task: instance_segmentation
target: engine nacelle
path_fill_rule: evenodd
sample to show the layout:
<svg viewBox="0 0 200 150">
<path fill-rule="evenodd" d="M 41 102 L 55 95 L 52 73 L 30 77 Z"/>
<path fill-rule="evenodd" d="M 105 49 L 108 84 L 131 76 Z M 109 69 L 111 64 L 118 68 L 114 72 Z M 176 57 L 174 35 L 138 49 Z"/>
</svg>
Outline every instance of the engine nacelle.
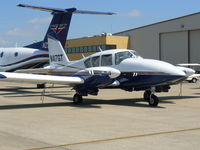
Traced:
<svg viewBox="0 0 200 150">
<path fill-rule="evenodd" d="M 107 75 L 111 78 L 113 79 L 114 78 L 118 77 L 121 73 L 120 71 L 114 68 L 108 67 L 91 67 L 93 68 L 88 68 L 84 70 L 79 71 L 78 73 L 85 72 L 87 72 L 91 75 Z"/>
<path fill-rule="evenodd" d="M 184 73 L 185 71 L 186 76 L 190 76 L 194 74 L 195 74 L 195 70 L 190 68 L 179 66 L 177 66 L 177 68 L 183 71 Z"/>
<path fill-rule="evenodd" d="M 77 91 L 76 92 L 83 96 L 85 96 L 88 94 L 96 95 L 98 93 L 98 89 L 101 88 L 105 87 L 112 84 L 115 80 L 113 79 L 117 77 L 122 73 L 118 70 L 110 67 L 91 67 L 93 68 L 88 68 L 84 70 L 82 70 L 76 73 L 74 76 L 78 76 L 84 79 L 84 84 L 78 85 L 73 88 Z"/>
</svg>

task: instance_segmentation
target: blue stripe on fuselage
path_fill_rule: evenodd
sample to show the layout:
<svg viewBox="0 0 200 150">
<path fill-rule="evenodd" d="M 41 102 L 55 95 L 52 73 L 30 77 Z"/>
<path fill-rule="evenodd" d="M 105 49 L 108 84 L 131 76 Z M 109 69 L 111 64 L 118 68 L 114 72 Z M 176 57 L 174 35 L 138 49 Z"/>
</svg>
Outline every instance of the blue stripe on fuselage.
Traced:
<svg viewBox="0 0 200 150">
<path fill-rule="evenodd" d="M 50 56 L 47 54 L 38 54 L 40 55 L 35 55 L 24 59 L 10 64 L 4 65 L 0 65 L 1 67 L 5 67 L 18 64 L 23 62 L 31 60 L 36 58 L 45 57 L 45 58 Z"/>
<path fill-rule="evenodd" d="M 120 83 L 120 87 L 145 87 L 161 85 L 168 85 L 173 84 L 177 82 L 185 79 L 187 77 L 183 76 L 179 76 L 167 75 L 143 75 L 131 76 L 127 76 L 121 75 L 123 76 L 119 76 L 117 79 Z"/>
</svg>

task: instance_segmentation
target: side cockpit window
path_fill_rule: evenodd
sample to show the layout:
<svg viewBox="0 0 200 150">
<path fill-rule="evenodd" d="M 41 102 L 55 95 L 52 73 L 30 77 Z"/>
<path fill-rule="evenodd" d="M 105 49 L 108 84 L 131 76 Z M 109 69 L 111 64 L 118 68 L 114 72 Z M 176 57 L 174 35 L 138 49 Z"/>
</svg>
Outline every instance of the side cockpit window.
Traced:
<svg viewBox="0 0 200 150">
<path fill-rule="evenodd" d="M 101 64 L 103 66 L 111 66 L 112 64 L 112 54 L 108 54 L 110 55 L 102 55 L 102 59 Z"/>
<path fill-rule="evenodd" d="M 121 63 L 121 61 L 125 60 L 123 59 L 132 58 L 133 56 L 133 54 L 128 51 L 124 51 L 126 52 L 119 52 L 115 54 L 115 64 L 117 65 Z"/>
<path fill-rule="evenodd" d="M 90 58 L 89 58 L 85 60 L 84 63 L 84 64 L 86 68 L 90 68 L 92 66 L 91 63 Z"/>
<path fill-rule="evenodd" d="M 92 67 L 98 67 L 100 62 L 100 57 L 98 56 L 94 57 L 91 58 Z"/>
<path fill-rule="evenodd" d="M 14 55 L 16 58 L 18 56 L 18 52 L 15 52 Z"/>
<path fill-rule="evenodd" d="M 1 52 L 0 55 L 1 59 L 3 57 L 4 53 L 5 52 Z"/>
</svg>

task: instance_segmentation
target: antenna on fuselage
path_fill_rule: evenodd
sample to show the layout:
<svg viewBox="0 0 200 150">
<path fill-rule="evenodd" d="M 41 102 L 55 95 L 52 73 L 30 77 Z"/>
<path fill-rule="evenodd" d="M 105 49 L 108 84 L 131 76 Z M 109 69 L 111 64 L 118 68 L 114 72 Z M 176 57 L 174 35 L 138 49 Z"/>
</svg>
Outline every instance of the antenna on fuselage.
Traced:
<svg viewBox="0 0 200 150">
<path fill-rule="evenodd" d="M 85 58 L 84 54 L 82 52 L 82 57 Z"/>
<path fill-rule="evenodd" d="M 103 51 L 100 46 L 98 48 L 101 53 Z"/>
</svg>

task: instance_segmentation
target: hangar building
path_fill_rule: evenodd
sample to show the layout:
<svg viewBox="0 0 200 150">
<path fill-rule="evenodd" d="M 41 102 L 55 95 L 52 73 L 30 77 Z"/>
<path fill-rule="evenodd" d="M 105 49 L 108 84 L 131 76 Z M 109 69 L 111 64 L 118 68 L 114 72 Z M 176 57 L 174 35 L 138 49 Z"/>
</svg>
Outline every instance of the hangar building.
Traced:
<svg viewBox="0 0 200 150">
<path fill-rule="evenodd" d="M 121 32 L 114 34 L 120 36 L 128 36 L 129 38 L 128 48 L 133 49 L 139 52 L 143 57 L 147 58 L 151 58 L 163 60 L 169 62 L 173 64 L 186 63 L 200 63 L 200 12 L 197 13 L 181 17 L 165 21 L 149 25 Z"/>
<path fill-rule="evenodd" d="M 100 51 L 101 48 L 101 50 L 116 49 L 127 49 L 128 47 L 128 38 L 130 37 L 124 36 L 113 36 L 109 34 L 104 33 L 101 35 L 91 37 L 87 37 L 75 39 L 67 40 L 65 48 L 65 50 L 70 60 L 75 60 L 80 59 L 84 56 L 87 56 Z"/>
</svg>

